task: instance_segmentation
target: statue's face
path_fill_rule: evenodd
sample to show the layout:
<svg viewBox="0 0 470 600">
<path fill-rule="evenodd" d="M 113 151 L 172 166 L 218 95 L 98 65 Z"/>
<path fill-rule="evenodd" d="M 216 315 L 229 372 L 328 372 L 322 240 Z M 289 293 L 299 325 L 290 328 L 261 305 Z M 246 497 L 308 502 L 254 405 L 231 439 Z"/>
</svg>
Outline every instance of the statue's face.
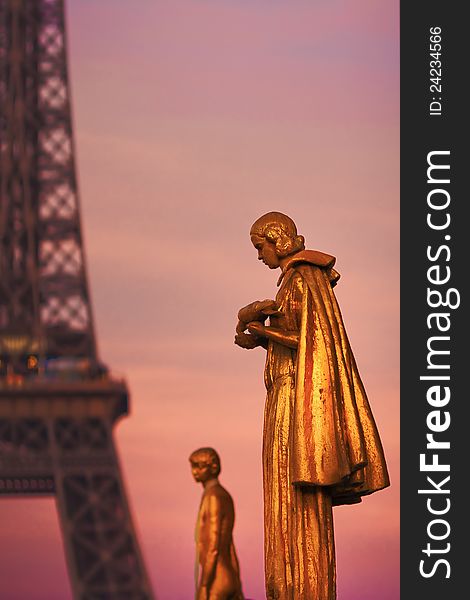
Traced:
<svg viewBox="0 0 470 600">
<path fill-rule="evenodd" d="M 205 456 L 199 456 L 195 455 L 190 461 L 192 474 L 196 482 L 200 482 L 203 483 L 215 477 L 215 473 L 214 466 Z"/>
<path fill-rule="evenodd" d="M 271 269 L 275 269 L 280 266 L 279 259 L 276 250 L 275 244 L 271 242 L 265 238 L 254 234 L 251 235 L 251 240 L 255 248 L 258 252 L 258 260 L 260 260 Z"/>
</svg>

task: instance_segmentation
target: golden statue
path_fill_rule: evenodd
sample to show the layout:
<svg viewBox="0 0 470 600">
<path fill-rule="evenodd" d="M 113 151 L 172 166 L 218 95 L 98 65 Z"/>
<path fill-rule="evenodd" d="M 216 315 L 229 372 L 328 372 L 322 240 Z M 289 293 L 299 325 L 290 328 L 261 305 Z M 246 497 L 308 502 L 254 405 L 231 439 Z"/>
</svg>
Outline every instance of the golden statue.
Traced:
<svg viewBox="0 0 470 600">
<path fill-rule="evenodd" d="M 384 453 L 333 290 L 340 276 L 334 268 L 335 258 L 322 252 L 305 250 L 303 236 L 298 235 L 295 223 L 283 213 L 271 212 L 259 217 L 250 230 L 251 239 L 260 259 L 271 269 L 281 268 L 276 299 L 255 302 L 239 310 L 235 344 L 248 349 L 260 346 L 266 348 L 265 383 L 267 388 L 263 440 L 263 467 L 266 595 L 269 600 L 334 600 L 336 596 L 336 578 L 332 506 L 360 502 L 362 497 L 389 485 Z"/>
<path fill-rule="evenodd" d="M 233 501 L 229 493 L 219 484 L 218 477 L 220 470 L 220 460 L 216 451 L 211 448 L 200 448 L 192 453 L 189 459 L 193 476 L 196 481 L 202 483 L 204 490 L 197 519 L 196 532 L 197 562 L 196 600 L 243 600 L 242 588 L 240 578 L 239 565 L 233 541 L 232 534 L 235 518 Z"/>
</svg>

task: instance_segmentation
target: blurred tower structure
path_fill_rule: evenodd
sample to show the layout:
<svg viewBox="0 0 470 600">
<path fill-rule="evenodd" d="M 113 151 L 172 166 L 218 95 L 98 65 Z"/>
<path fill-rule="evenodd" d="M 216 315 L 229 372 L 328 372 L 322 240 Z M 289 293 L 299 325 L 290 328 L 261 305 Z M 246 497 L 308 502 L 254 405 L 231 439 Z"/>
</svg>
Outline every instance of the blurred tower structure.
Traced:
<svg viewBox="0 0 470 600">
<path fill-rule="evenodd" d="M 152 594 L 132 523 L 113 440 L 113 425 L 129 411 L 126 383 L 113 379 L 98 359 L 82 241 L 67 68 L 64 0 L 0 0 L 0 493 L 14 496 L 55 495 L 72 589 L 76 600 L 151 599 Z"/>
</svg>

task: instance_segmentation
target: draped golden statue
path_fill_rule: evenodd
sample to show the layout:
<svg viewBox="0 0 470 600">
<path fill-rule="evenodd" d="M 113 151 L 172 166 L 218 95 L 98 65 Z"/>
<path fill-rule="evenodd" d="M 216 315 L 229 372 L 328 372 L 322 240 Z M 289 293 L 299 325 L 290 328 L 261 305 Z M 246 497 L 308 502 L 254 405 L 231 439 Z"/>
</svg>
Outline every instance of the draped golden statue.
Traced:
<svg viewBox="0 0 470 600">
<path fill-rule="evenodd" d="M 336 596 L 336 578 L 332 505 L 359 503 L 362 497 L 389 485 L 384 454 L 367 398 L 345 330 L 333 289 L 340 276 L 334 269 L 335 258 L 323 252 L 304 250 L 304 237 L 297 234 L 295 223 L 283 213 L 271 212 L 259 218 L 252 226 L 250 235 L 259 257 L 270 269 L 281 268 L 276 299 L 253 302 L 239 311 L 235 344 L 248 349 L 261 346 L 267 349 L 265 380 L 267 391 L 263 440 L 263 467 L 266 595 L 269 600 L 334 600 Z"/>
<path fill-rule="evenodd" d="M 194 451 L 189 458 L 194 479 L 202 484 L 204 489 L 199 510 L 196 528 L 196 549 L 197 553 L 196 568 L 196 600 L 243 600 L 243 596 L 238 561 L 232 536 L 235 517 L 234 506 L 231 496 L 220 484 L 218 478 L 220 471 L 220 459 L 217 453 L 213 448 L 205 447 Z"/>
</svg>

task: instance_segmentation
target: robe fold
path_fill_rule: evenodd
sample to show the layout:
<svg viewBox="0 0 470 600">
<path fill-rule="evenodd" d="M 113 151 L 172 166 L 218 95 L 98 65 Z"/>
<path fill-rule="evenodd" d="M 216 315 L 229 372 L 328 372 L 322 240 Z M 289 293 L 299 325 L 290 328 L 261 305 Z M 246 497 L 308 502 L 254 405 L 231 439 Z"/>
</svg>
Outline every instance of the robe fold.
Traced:
<svg viewBox="0 0 470 600">
<path fill-rule="evenodd" d="M 302 251 L 292 256 L 284 267 L 279 291 L 276 298 L 281 314 L 271 317 L 271 325 L 289 331 L 299 331 L 299 343 L 296 351 L 273 341 L 269 341 L 264 379 L 267 387 L 263 444 L 263 472 L 265 515 L 265 561 L 267 598 L 281 600 L 332 600 L 336 599 L 334 543 L 332 505 L 358 503 L 362 496 L 383 488 L 389 484 L 383 451 L 364 388 L 351 350 L 333 288 L 340 276 L 333 268 L 335 257 L 316 251 Z"/>
</svg>

